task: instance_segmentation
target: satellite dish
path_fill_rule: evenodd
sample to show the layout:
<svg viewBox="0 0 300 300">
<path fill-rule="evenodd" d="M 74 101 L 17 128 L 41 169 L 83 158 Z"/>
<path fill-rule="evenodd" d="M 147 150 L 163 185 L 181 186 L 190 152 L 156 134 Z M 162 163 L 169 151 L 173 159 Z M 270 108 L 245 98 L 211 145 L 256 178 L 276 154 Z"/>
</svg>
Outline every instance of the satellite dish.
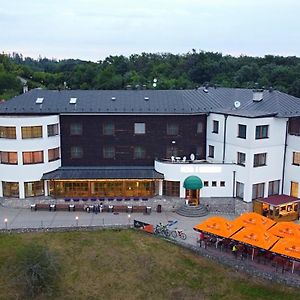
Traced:
<svg viewBox="0 0 300 300">
<path fill-rule="evenodd" d="M 235 101 L 234 103 L 234 107 L 237 108 L 239 108 L 241 104 L 240 101 Z"/>
<path fill-rule="evenodd" d="M 190 156 L 190 160 L 193 161 L 195 160 L 195 155 L 192 153 Z"/>
</svg>

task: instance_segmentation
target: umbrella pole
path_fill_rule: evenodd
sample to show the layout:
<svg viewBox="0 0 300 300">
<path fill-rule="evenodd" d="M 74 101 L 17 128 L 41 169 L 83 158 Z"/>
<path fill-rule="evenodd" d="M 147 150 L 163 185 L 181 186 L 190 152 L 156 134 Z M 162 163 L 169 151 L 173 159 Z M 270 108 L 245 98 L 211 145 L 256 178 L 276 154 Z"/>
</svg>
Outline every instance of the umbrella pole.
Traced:
<svg viewBox="0 0 300 300">
<path fill-rule="evenodd" d="M 292 273 L 294 273 L 295 261 L 293 261 L 292 266 Z"/>
<path fill-rule="evenodd" d="M 254 260 L 254 247 L 252 250 L 252 260 Z"/>
</svg>

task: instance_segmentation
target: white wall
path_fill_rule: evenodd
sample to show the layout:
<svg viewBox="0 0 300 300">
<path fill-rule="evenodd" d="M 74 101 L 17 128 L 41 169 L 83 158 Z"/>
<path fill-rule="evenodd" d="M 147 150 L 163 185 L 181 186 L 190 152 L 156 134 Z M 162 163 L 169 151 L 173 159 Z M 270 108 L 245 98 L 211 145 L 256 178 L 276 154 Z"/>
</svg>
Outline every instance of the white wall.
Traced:
<svg viewBox="0 0 300 300">
<path fill-rule="evenodd" d="M 14 165 L 0 164 L 0 196 L 3 196 L 2 185 L 2 181 L 11 182 L 19 182 L 19 197 L 24 199 L 24 182 L 39 181 L 44 173 L 52 171 L 60 167 L 62 163 L 60 159 L 52 162 L 48 162 L 48 149 L 60 147 L 60 135 L 48 137 L 47 130 L 47 125 L 54 124 L 59 124 L 59 116 L 40 116 L 36 117 L 20 116 L 8 116 L 10 117 L 0 116 L 0 126 L 16 126 L 16 139 L 10 139 L 0 138 L 0 151 L 18 152 L 18 165 Z M 27 151 L 44 151 L 44 163 L 27 165 L 23 165 L 22 158 L 22 152 Z M 22 139 L 21 134 L 21 126 L 43 126 L 43 138 Z"/>
<path fill-rule="evenodd" d="M 293 152 L 300 152 L 300 136 L 298 136 L 288 135 L 287 141 L 286 160 L 285 169 L 284 190 L 284 194 L 290 195 L 291 189 L 291 182 L 298 182 L 299 184 L 299 190 L 300 188 L 300 166 L 293 165 Z M 300 196 L 298 192 L 298 197 Z"/>
</svg>

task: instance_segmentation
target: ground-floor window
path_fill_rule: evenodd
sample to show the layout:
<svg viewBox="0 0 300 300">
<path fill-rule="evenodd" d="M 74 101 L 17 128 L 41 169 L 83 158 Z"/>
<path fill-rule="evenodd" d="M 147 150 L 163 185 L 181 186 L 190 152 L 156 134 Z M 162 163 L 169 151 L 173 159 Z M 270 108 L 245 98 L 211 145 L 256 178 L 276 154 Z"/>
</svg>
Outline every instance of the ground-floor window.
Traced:
<svg viewBox="0 0 300 300">
<path fill-rule="evenodd" d="M 279 192 L 280 180 L 275 180 L 277 181 L 271 181 L 269 182 L 268 191 L 268 196 L 275 195 L 279 195 Z"/>
<path fill-rule="evenodd" d="M 236 197 L 242 199 L 244 198 L 244 183 L 238 182 L 236 182 Z"/>
<path fill-rule="evenodd" d="M 6 197 L 19 197 L 19 183 L 17 182 L 4 182 L 3 180 L 2 184 L 3 192 L 3 196 Z"/>
<path fill-rule="evenodd" d="M 252 199 L 263 198 L 264 196 L 264 191 L 265 183 L 260 183 L 256 184 L 253 184 L 252 189 Z"/>
<path fill-rule="evenodd" d="M 173 196 L 178 197 L 180 196 L 180 182 L 178 181 L 163 181 L 163 195 L 169 196 Z"/>
<path fill-rule="evenodd" d="M 40 196 L 44 195 L 44 182 L 42 181 L 36 181 L 32 182 L 25 182 L 25 197 L 29 197 Z"/>
</svg>

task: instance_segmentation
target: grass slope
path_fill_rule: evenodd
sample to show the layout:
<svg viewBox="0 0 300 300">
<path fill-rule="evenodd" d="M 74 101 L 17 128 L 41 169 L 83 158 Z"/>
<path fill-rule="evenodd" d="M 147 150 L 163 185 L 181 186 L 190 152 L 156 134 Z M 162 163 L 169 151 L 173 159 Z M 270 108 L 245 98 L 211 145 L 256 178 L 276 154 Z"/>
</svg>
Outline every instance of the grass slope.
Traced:
<svg viewBox="0 0 300 300">
<path fill-rule="evenodd" d="M 0 299 L 21 299 L 20 291 L 14 286 L 13 275 L 9 274 L 10 266 L 14 264 L 16 251 L 25 245 L 31 243 L 43 245 L 58 255 L 61 266 L 60 275 L 57 279 L 57 291 L 54 296 L 40 295 L 37 299 L 182 299 L 273 299 L 300 299 L 299 290 L 275 285 L 268 282 L 255 280 L 207 260 L 177 246 L 143 233 L 129 230 L 114 231 L 110 230 L 82 232 L 35 233 L 0 235 Z"/>
</svg>

